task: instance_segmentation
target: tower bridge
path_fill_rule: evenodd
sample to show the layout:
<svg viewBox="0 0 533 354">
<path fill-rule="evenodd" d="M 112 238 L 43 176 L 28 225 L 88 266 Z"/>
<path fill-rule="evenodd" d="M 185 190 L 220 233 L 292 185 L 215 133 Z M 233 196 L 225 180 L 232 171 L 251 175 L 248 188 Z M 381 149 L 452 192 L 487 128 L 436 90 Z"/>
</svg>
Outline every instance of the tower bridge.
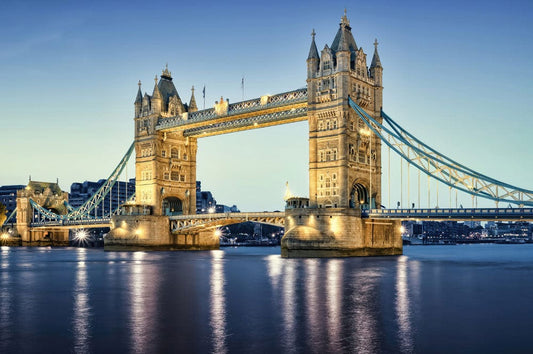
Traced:
<svg viewBox="0 0 533 354">
<path fill-rule="evenodd" d="M 413 218 L 470 220 L 474 219 L 533 220 L 533 192 L 488 177 L 454 161 L 424 143 L 408 132 L 383 112 L 383 69 L 375 40 L 372 58 L 368 66 L 366 52 L 356 44 L 348 18 L 344 13 L 332 43 L 318 51 L 313 30 L 307 61 L 307 86 L 303 88 L 235 103 L 221 97 L 211 109 L 198 110 L 193 88 L 189 103 L 183 102 L 174 85 L 172 74 L 166 66 L 159 79 L 156 75 L 152 94 L 142 93 L 140 81 L 134 105 L 135 141 L 108 180 L 89 202 L 77 209 L 61 214 L 54 213 L 41 203 L 22 203 L 16 207 L 22 214 L 31 206 L 44 220 L 25 222 L 25 228 L 66 228 L 110 223 L 111 231 L 105 241 L 105 248 L 132 248 L 211 249 L 220 246 L 215 230 L 224 225 L 245 221 L 254 221 L 285 226 L 286 231 L 282 243 L 282 255 L 290 257 L 315 256 L 391 255 L 403 253 L 399 220 Z M 238 213 L 195 215 L 196 157 L 199 138 L 289 123 L 307 120 L 309 135 L 309 198 L 288 198 L 285 211 L 272 213 Z M 382 209 L 382 151 L 386 148 L 397 154 L 411 166 L 423 173 L 448 187 L 454 190 L 495 201 L 496 209 Z M 136 196 L 117 214 L 97 215 L 96 206 L 111 189 L 133 151 L 135 156 Z M 519 208 L 509 210 L 496 207 L 500 202 L 516 204 Z"/>
</svg>

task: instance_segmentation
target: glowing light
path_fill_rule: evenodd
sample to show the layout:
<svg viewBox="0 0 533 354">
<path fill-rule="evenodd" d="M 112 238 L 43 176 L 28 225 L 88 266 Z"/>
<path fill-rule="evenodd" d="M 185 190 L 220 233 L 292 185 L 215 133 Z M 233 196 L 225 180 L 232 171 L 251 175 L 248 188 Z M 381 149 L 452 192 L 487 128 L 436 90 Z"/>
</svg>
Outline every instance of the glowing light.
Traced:
<svg viewBox="0 0 533 354">
<path fill-rule="evenodd" d="M 214 234 L 217 238 L 218 237 L 222 236 L 222 231 L 220 229 L 216 229 L 214 232 Z"/>
<path fill-rule="evenodd" d="M 360 131 L 359 131 L 361 135 L 368 136 L 372 135 L 371 134 L 371 133 L 370 129 L 366 128 L 367 129 L 360 129 Z"/>
<path fill-rule="evenodd" d="M 9 238 L 9 234 L 7 233 L 2 233 L 0 237 L 1 237 L 2 240 L 7 240 Z"/>
<path fill-rule="evenodd" d="M 215 208 L 214 207 L 210 207 L 209 209 L 208 207 L 208 213 L 212 214 L 213 213 L 215 212 Z"/>
<path fill-rule="evenodd" d="M 402 226 L 404 225 L 400 226 L 400 231 L 403 235 L 406 231 L 406 230 L 404 226 Z"/>
<path fill-rule="evenodd" d="M 80 230 L 75 231 L 74 238 L 74 240 L 78 242 L 79 243 L 83 243 L 81 244 L 87 243 L 88 240 L 90 236 L 87 230 L 83 229 L 78 229 Z"/>
</svg>

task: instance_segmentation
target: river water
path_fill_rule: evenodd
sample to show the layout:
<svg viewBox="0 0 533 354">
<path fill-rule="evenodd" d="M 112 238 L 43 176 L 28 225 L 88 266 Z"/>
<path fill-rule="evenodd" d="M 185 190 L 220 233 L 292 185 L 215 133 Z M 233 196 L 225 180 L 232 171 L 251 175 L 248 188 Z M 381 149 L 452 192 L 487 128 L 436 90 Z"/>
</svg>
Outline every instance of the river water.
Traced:
<svg viewBox="0 0 533 354">
<path fill-rule="evenodd" d="M 364 353 L 533 353 L 533 245 L 486 245 L 410 246 L 404 248 L 404 256 L 395 257 L 314 259 L 281 259 L 279 248 L 226 248 L 219 251 L 191 252 L 106 252 L 101 249 L 61 248 L 1 248 L 0 255 L 0 353 L 105 353 L 334 353 L 341 352 Z"/>
</svg>

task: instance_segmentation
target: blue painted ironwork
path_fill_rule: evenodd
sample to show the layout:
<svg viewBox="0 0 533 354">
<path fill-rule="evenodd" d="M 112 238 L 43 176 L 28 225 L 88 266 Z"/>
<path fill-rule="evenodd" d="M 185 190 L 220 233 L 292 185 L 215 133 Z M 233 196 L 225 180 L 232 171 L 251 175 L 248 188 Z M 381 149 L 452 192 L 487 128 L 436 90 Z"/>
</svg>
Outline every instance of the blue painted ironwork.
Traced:
<svg viewBox="0 0 533 354">
<path fill-rule="evenodd" d="M 102 219 L 92 216 L 91 217 L 91 212 L 104 201 L 106 196 L 111 192 L 113 187 L 126 166 L 134 150 L 134 143 L 132 143 L 124 156 L 103 185 L 83 204 L 79 208 L 74 208 L 67 203 L 65 204 L 68 210 L 67 214 L 63 215 L 57 214 L 41 206 L 30 198 L 30 203 L 32 207 L 37 213 L 38 218 L 43 219 L 50 224 L 62 222 L 66 220 L 70 221 L 75 220 L 98 219 Z M 116 214 L 118 210 L 114 210 L 111 214 Z M 136 194 L 133 194 L 129 200 L 133 199 Z M 34 222 L 32 224 L 38 224 L 42 221 Z"/>
<path fill-rule="evenodd" d="M 522 220 L 527 221 L 533 221 L 533 208 L 463 208 L 459 209 L 453 208 L 422 208 L 420 209 L 375 209 L 362 211 L 362 216 L 366 218 L 379 219 L 393 219 L 404 220 L 408 219 L 433 220 L 487 220 L 518 221 Z"/>
<path fill-rule="evenodd" d="M 182 126 L 185 126 L 189 124 L 207 121 L 221 117 L 243 114 L 292 104 L 307 102 L 308 97 L 307 92 L 307 87 L 295 90 L 286 92 L 270 96 L 263 103 L 260 97 L 250 100 L 235 103 L 229 105 L 227 114 L 218 116 L 214 108 L 189 113 L 186 120 L 181 116 L 166 117 L 160 118 L 156 127 L 157 130 L 166 129 Z"/>
<path fill-rule="evenodd" d="M 10 214 L 1 226 L 4 225 L 8 225 L 6 224 L 10 223 L 11 219 L 13 219 L 16 214 L 17 210 L 17 208 L 15 208 Z"/>
<path fill-rule="evenodd" d="M 212 133 L 229 129 L 236 128 L 253 127 L 254 125 L 258 125 L 270 123 L 278 121 L 283 121 L 289 119 L 303 117 L 307 117 L 307 107 L 300 107 L 287 110 L 240 119 L 214 124 L 188 129 L 184 130 L 183 135 L 186 136 L 195 136 L 199 137 L 203 134 Z"/>
<path fill-rule="evenodd" d="M 348 101 L 350 105 L 366 125 L 387 145 L 404 159 L 424 173 L 454 189 L 460 190 L 473 196 L 477 196 L 498 202 L 512 203 L 521 206 L 533 206 L 533 191 L 513 186 L 493 179 L 466 167 L 449 158 L 426 145 L 402 128 L 389 117 L 382 112 L 383 120 L 391 127 L 388 128 L 369 115 L 349 97 Z"/>
</svg>

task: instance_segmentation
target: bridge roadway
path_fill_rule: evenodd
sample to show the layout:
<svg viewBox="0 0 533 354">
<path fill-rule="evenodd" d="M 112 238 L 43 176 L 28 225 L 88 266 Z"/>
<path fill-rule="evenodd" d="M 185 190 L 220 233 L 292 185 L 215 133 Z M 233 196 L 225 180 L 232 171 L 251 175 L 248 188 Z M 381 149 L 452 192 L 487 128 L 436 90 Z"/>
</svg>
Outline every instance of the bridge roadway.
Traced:
<svg viewBox="0 0 533 354">
<path fill-rule="evenodd" d="M 481 221 L 485 220 L 512 221 L 533 221 L 533 208 L 463 208 L 459 209 L 453 208 L 422 208 L 420 209 L 375 209 L 363 211 L 363 217 L 375 219 L 391 219 L 406 220 L 411 219 L 443 221 L 452 220 L 468 220 Z"/>
<path fill-rule="evenodd" d="M 237 213 L 217 213 L 207 214 L 185 215 L 169 216 L 171 232 L 176 233 L 184 232 L 185 233 L 198 231 L 204 229 L 215 228 L 227 225 L 249 221 L 251 221 L 279 226 L 284 226 L 285 220 L 285 212 L 241 212 Z"/>
<path fill-rule="evenodd" d="M 450 208 L 423 208 L 419 209 L 381 209 L 363 210 L 361 217 L 375 219 L 418 220 L 451 221 L 455 220 L 460 221 L 487 221 L 491 220 L 506 221 L 526 221 L 533 222 L 533 208 L 464 208 L 460 209 Z M 275 212 L 256 212 L 222 213 L 169 216 L 171 231 L 175 233 L 184 233 L 219 227 L 240 222 L 251 221 L 280 226 L 285 226 L 285 212 L 277 211 Z M 45 222 L 35 222 L 29 225 L 33 228 L 88 228 L 109 227 L 111 223 L 110 218 L 99 218 L 95 219 L 51 221 Z"/>
<path fill-rule="evenodd" d="M 72 220 L 47 221 L 43 222 L 34 222 L 30 223 L 30 228 L 43 228 L 43 229 L 51 227 L 58 228 L 74 229 L 79 228 L 102 228 L 111 226 L 111 217 L 103 217 L 103 218 Z"/>
</svg>

